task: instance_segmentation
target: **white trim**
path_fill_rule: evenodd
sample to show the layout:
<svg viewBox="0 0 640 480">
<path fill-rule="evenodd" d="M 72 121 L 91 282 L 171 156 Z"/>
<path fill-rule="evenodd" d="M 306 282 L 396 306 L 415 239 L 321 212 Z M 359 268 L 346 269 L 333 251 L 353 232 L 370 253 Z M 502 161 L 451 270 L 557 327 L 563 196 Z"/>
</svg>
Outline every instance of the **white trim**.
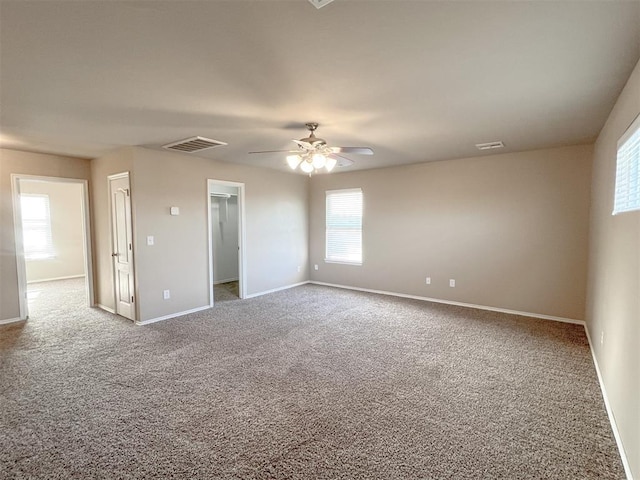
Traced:
<svg viewBox="0 0 640 480">
<path fill-rule="evenodd" d="M 129 171 L 125 171 L 120 173 L 108 175 L 107 178 L 112 180 L 119 179 L 123 178 L 130 177 L 130 173 Z"/>
<path fill-rule="evenodd" d="M 238 208 L 238 241 L 239 245 L 238 254 L 238 270 L 239 276 L 237 280 L 239 281 L 238 295 L 240 299 L 249 298 L 246 294 L 247 290 L 246 281 L 247 277 L 246 272 L 246 254 L 245 250 L 246 242 L 245 184 L 238 182 L 214 179 L 209 178 L 207 181 L 207 230 L 208 252 L 209 288 L 209 307 L 213 307 L 214 305 L 213 250 L 211 207 L 211 195 L 215 193 L 215 186 L 227 186 L 237 188 Z"/>
<path fill-rule="evenodd" d="M 629 125 L 621 136 L 618 140 L 616 147 L 618 149 L 634 134 L 637 129 L 640 129 L 640 112 Z"/>
<path fill-rule="evenodd" d="M 116 313 L 115 309 L 112 308 L 104 305 L 102 304 L 97 304 L 96 306 L 101 309 L 115 315 Z"/>
<path fill-rule="evenodd" d="M 28 318 L 28 313 L 26 267 L 22 229 L 22 219 L 20 199 L 20 182 L 21 176 L 16 174 L 11 174 L 14 231 L 17 274 L 19 305 L 19 311 L 20 319 L 25 320 Z"/>
<path fill-rule="evenodd" d="M 16 323 L 25 321 L 27 319 L 22 319 L 18 317 L 14 318 L 12 318 L 0 320 L 0 325 L 3 325 Z"/>
<path fill-rule="evenodd" d="M 272 289 L 248 295 L 244 298 L 253 298 L 280 291 L 285 290 L 296 287 L 311 283 L 315 283 L 316 282 L 304 281 L 298 283 Z"/>
<path fill-rule="evenodd" d="M 246 267 L 247 269 L 246 261 L 247 257 L 245 249 L 247 244 L 246 239 L 246 219 L 245 204 L 246 206 L 245 197 L 245 186 L 243 182 L 238 188 L 239 196 L 238 194 L 239 223 L 239 287 L 238 294 L 240 299 L 244 299 L 247 291 L 247 280 Z"/>
<path fill-rule="evenodd" d="M 177 317 L 186 315 L 204 310 L 212 308 L 208 305 L 200 307 L 180 312 L 167 315 L 146 320 L 142 321 L 133 322 L 137 325 L 141 326 L 150 324 L 170 319 Z"/>
<path fill-rule="evenodd" d="M 412 295 L 393 292 L 355 287 L 343 285 L 314 281 L 309 281 L 308 283 L 332 287 L 366 292 L 412 299 L 444 304 L 459 306 L 516 315 L 555 321 L 572 324 L 585 325 L 584 321 L 580 320 L 521 311 L 500 308 L 473 304 Z"/>
<path fill-rule="evenodd" d="M 355 266 L 362 266 L 364 262 L 358 262 L 342 261 L 332 260 L 325 258 L 324 261 L 325 263 L 334 264 L 348 265 Z"/>
<path fill-rule="evenodd" d="M 209 180 L 207 180 L 207 241 L 208 263 L 207 263 L 209 279 L 209 307 L 214 307 L 214 279 L 213 256 L 213 247 L 212 218 L 211 209 L 212 211 L 211 190 L 212 186 Z"/>
<path fill-rule="evenodd" d="M 326 190 L 325 193 L 325 199 L 329 194 L 340 193 L 349 193 L 360 192 L 362 193 L 363 191 L 361 187 L 355 187 L 351 188 L 340 189 Z"/>
<path fill-rule="evenodd" d="M 82 205 L 83 221 L 85 268 L 87 295 L 88 305 L 92 308 L 95 304 L 95 294 L 93 268 L 92 236 L 91 227 L 90 203 L 89 194 L 89 185 L 87 180 L 84 180 L 82 189 L 83 201 Z"/>
<path fill-rule="evenodd" d="M 27 282 L 28 285 L 33 284 L 45 282 L 62 280 L 79 278 L 83 278 L 86 276 L 83 274 L 79 275 L 75 275 L 58 277 L 43 279 L 28 281 Z"/>
<path fill-rule="evenodd" d="M 589 331 L 587 326 L 585 323 L 585 330 L 589 345 L 602 394 L 606 410 L 618 449 L 625 472 L 628 480 L 633 480 L 633 476 L 631 470 L 617 425 L 608 397 L 603 380 Z"/>
<path fill-rule="evenodd" d="M 239 281 L 239 278 L 237 277 L 233 278 L 231 278 L 214 281 L 214 285 L 215 285 L 232 282 L 235 281 Z"/>
</svg>

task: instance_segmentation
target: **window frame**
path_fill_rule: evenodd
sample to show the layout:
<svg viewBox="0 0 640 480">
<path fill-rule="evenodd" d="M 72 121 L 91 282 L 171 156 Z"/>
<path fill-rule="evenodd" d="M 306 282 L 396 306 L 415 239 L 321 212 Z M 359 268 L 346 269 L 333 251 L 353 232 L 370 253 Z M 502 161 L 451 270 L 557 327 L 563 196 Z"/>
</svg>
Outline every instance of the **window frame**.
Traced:
<svg viewBox="0 0 640 480">
<path fill-rule="evenodd" d="M 325 252 L 324 259 L 325 263 L 342 264 L 346 265 L 361 266 L 364 262 L 363 239 L 364 200 L 364 196 L 362 188 L 347 188 L 347 189 L 325 190 Z M 338 258 L 334 255 L 330 257 L 329 252 L 329 232 L 336 229 L 329 226 L 329 202 L 330 196 L 340 194 L 349 194 L 352 193 L 360 193 L 361 204 L 359 220 L 360 220 L 359 230 L 360 236 L 359 252 L 360 256 L 359 261 L 353 261 L 342 258 Z"/>
<path fill-rule="evenodd" d="M 25 260 L 30 261 L 50 260 L 56 257 L 53 241 L 51 212 L 49 195 L 45 194 L 20 193 L 20 205 L 22 228 L 22 240 L 24 256 Z M 44 218 L 37 219 L 31 218 L 25 218 L 26 209 L 23 200 L 26 198 L 40 198 L 46 200 L 43 206 L 46 210 L 46 214 Z M 34 249 L 30 246 L 27 238 L 31 232 L 40 232 L 44 232 L 45 243 L 39 248 Z"/>
<path fill-rule="evenodd" d="M 616 153 L 616 165 L 614 183 L 613 205 L 612 214 L 614 216 L 629 212 L 640 211 L 640 173 L 638 173 L 638 178 L 635 178 L 635 185 L 624 187 L 620 185 L 623 177 L 632 177 L 631 173 L 634 169 L 640 172 L 640 113 L 631 123 L 617 142 Z M 624 159 L 624 164 L 621 160 L 621 151 L 632 138 L 638 144 L 634 150 L 637 155 L 628 159 Z M 636 201 L 632 204 L 629 198 L 637 195 Z M 624 195 L 620 192 L 624 189 Z"/>
</svg>

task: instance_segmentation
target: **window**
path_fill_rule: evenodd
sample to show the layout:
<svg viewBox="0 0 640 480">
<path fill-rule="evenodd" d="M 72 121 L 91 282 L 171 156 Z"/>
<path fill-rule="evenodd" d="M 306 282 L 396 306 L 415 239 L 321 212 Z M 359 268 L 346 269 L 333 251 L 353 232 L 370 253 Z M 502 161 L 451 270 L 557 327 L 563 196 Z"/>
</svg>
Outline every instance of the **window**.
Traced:
<svg viewBox="0 0 640 480">
<path fill-rule="evenodd" d="M 623 135 L 618 142 L 616 177 L 614 199 L 614 207 L 613 214 L 637 210 L 640 210 L 640 114 L 634 121 Z"/>
<path fill-rule="evenodd" d="M 330 262 L 354 264 L 362 264 L 362 225 L 363 197 L 361 189 L 349 189 L 347 190 L 335 190 L 326 192 L 326 254 L 325 261 Z"/>
<path fill-rule="evenodd" d="M 48 195 L 22 194 L 20 196 L 22 218 L 24 251 L 26 260 L 35 260 L 51 258 L 55 257 L 52 240 L 49 201 Z"/>
</svg>

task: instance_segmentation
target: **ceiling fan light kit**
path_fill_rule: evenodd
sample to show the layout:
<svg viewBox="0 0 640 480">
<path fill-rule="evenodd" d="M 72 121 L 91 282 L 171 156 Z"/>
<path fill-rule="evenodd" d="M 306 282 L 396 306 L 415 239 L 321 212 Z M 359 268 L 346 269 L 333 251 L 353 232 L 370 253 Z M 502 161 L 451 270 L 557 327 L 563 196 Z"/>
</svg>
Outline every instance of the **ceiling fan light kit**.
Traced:
<svg viewBox="0 0 640 480">
<path fill-rule="evenodd" d="M 292 170 L 295 170 L 302 161 L 302 158 L 298 155 L 290 155 L 286 157 L 286 160 L 289 166 Z"/>
<path fill-rule="evenodd" d="M 310 154 L 298 155 L 300 154 L 286 156 L 287 163 L 292 170 L 295 170 L 299 165 L 302 172 L 309 173 L 320 170 L 324 168 L 330 173 L 336 165 L 338 161 L 334 158 L 328 157 L 320 153 L 316 153 L 312 155 Z"/>
<path fill-rule="evenodd" d="M 318 127 L 318 123 L 310 122 L 305 124 L 310 133 L 308 137 L 293 141 L 299 148 L 297 151 L 283 150 L 279 152 L 285 152 L 291 154 L 286 156 L 286 161 L 289 167 L 293 170 L 299 169 L 303 172 L 309 174 L 325 169 L 327 172 L 331 172 L 338 164 L 338 158 L 343 162 L 341 166 L 354 164 L 349 158 L 340 155 L 340 153 L 349 153 L 365 155 L 373 155 L 373 150 L 368 147 L 332 147 L 328 146 L 325 140 L 315 136 L 315 131 Z M 279 151 L 263 151 L 259 152 L 249 152 L 250 154 L 261 153 L 271 153 Z"/>
</svg>

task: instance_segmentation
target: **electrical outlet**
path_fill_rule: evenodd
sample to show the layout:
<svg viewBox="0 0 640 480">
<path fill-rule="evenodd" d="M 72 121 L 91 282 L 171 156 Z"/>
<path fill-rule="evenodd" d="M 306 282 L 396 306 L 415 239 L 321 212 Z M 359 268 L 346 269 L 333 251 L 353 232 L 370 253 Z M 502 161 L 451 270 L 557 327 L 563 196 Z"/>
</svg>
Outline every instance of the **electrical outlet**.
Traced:
<svg viewBox="0 0 640 480">
<path fill-rule="evenodd" d="M 163 299 L 168 300 L 166 299 L 170 299 L 170 290 L 164 290 L 163 293 Z"/>
<path fill-rule="evenodd" d="M 604 331 L 601 331 L 600 342 L 601 347 L 604 343 Z"/>
<path fill-rule="evenodd" d="M 297 266 L 297 272 L 301 272 L 301 266 Z"/>
<path fill-rule="evenodd" d="M 425 283 L 428 285 L 432 284 L 431 283 L 431 279 L 430 277 L 426 277 Z"/>
<path fill-rule="evenodd" d="M 316 271 L 319 270 L 319 266 L 316 264 L 315 263 L 314 268 Z"/>
<path fill-rule="evenodd" d="M 147 245 L 149 246 L 153 246 L 154 244 L 154 236 L 147 236 Z"/>
<path fill-rule="evenodd" d="M 449 286 L 451 287 L 455 287 L 456 284 L 455 279 L 450 279 L 449 282 Z"/>
</svg>

